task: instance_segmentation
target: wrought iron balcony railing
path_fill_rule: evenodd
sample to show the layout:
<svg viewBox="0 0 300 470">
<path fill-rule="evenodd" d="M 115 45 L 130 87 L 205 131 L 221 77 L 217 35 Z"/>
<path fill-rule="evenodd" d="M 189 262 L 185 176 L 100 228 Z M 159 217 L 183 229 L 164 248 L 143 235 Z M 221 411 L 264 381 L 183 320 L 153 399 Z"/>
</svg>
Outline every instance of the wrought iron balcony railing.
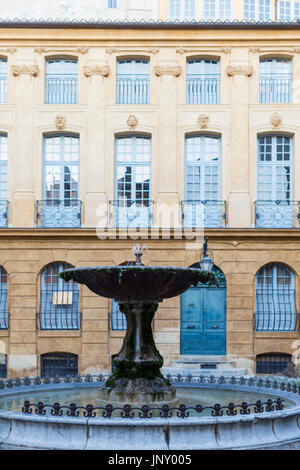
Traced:
<svg viewBox="0 0 300 470">
<path fill-rule="evenodd" d="M 125 199 L 123 200 L 117 200 L 109 201 L 109 226 L 117 228 L 133 228 L 138 229 L 151 227 L 152 222 L 153 218 L 153 201 L 146 200 L 133 200 Z"/>
<path fill-rule="evenodd" d="M 265 201 L 259 200 L 255 202 L 255 214 L 256 228 L 299 228 L 300 224 L 300 201 L 273 200 Z"/>
<path fill-rule="evenodd" d="M 215 104 L 219 103 L 219 75 L 202 75 L 197 76 L 193 75 L 192 77 L 187 76 L 186 83 L 186 98 L 187 104 Z"/>
<path fill-rule="evenodd" d="M 63 200 L 48 199 L 42 200 L 36 202 L 36 226 L 39 228 L 76 228 L 81 226 L 82 210 L 82 202 L 76 199 L 68 200 Z"/>
<path fill-rule="evenodd" d="M 259 84 L 259 99 L 260 103 L 287 103 L 291 102 L 291 87 L 292 81 L 291 76 L 282 77 L 271 77 L 260 77 Z"/>
<path fill-rule="evenodd" d="M 150 100 L 150 82 L 149 78 L 117 78 L 117 104 L 149 104 Z"/>
<path fill-rule="evenodd" d="M 7 76 L 5 75 L 0 74 L 0 104 L 8 103 L 7 102 Z"/>
<path fill-rule="evenodd" d="M 7 227 L 8 223 L 8 204 L 9 204 L 7 200 L 1 200 L 0 198 L 0 228 L 4 228 Z"/>
<path fill-rule="evenodd" d="M 77 76 L 71 76 L 67 77 L 46 77 L 46 104 L 78 104 L 78 80 Z"/>
<path fill-rule="evenodd" d="M 181 210 L 183 223 L 184 227 L 189 228 L 219 228 L 226 227 L 227 217 L 227 206 L 226 201 L 214 200 L 191 201 L 187 200 L 181 202 Z"/>
<path fill-rule="evenodd" d="M 5 330 L 9 328 L 9 322 L 10 316 L 8 311 L 5 310 L 0 312 L 0 330 Z"/>
<path fill-rule="evenodd" d="M 296 313 L 275 311 L 276 312 L 266 312 L 262 311 L 255 314 L 254 322 L 256 331 L 295 331 L 299 329 L 300 314 Z"/>
</svg>

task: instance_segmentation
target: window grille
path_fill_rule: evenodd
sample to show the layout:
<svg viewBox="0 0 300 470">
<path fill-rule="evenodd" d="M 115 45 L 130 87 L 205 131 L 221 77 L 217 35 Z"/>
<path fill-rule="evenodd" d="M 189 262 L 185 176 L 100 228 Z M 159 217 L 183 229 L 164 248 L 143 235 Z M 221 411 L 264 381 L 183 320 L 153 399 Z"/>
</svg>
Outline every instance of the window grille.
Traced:
<svg viewBox="0 0 300 470">
<path fill-rule="evenodd" d="M 0 354 L 0 378 L 6 378 L 7 376 L 7 355 L 5 354 Z"/>
<path fill-rule="evenodd" d="M 41 275 L 41 288 L 40 311 L 40 328 L 46 330 L 75 330 L 80 328 L 79 297 L 79 285 L 71 281 L 67 283 L 59 277 L 59 273 L 73 266 L 66 263 L 53 263 L 45 268 Z"/>
<path fill-rule="evenodd" d="M 8 329 L 9 316 L 8 309 L 8 276 L 6 271 L 1 265 L 0 268 L 0 330 L 7 329 Z"/>
<path fill-rule="evenodd" d="M 278 263 L 271 263 L 260 269 L 256 277 L 256 331 L 294 331 L 296 327 L 296 314 L 295 291 L 295 277 L 291 270 L 285 265 Z"/>
<path fill-rule="evenodd" d="M 288 365 L 292 363 L 292 356 L 288 354 L 272 353 L 266 354 L 258 355 L 256 359 L 256 374 L 275 374 L 280 373 L 288 367 Z"/>
<path fill-rule="evenodd" d="M 127 326 L 126 319 L 125 315 L 120 311 L 118 303 L 116 301 L 112 300 L 111 320 L 111 329 L 114 330 L 126 330 Z"/>
<path fill-rule="evenodd" d="M 58 59 L 56 60 L 50 60 L 46 62 L 46 104 L 78 104 L 78 65 L 76 60 L 68 60 Z"/>
<path fill-rule="evenodd" d="M 45 354 L 41 356 L 41 377 L 57 377 L 76 376 L 78 373 L 78 356 L 74 354 L 64 353 L 54 353 L 50 354 Z"/>
</svg>

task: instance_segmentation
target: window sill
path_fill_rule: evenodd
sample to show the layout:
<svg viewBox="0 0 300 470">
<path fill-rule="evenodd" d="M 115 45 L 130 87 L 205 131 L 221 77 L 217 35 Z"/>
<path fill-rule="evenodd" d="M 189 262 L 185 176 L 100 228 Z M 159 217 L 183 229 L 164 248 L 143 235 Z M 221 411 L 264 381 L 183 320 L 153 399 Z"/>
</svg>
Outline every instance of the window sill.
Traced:
<svg viewBox="0 0 300 470">
<path fill-rule="evenodd" d="M 37 335 L 39 336 L 37 337 L 80 337 L 81 335 L 81 330 L 39 330 Z"/>
</svg>

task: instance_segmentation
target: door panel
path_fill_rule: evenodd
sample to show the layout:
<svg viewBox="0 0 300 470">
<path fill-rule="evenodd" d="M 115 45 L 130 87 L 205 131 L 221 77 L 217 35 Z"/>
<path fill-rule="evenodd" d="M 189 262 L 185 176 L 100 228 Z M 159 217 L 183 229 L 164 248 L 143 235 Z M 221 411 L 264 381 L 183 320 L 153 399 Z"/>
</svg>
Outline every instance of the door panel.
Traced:
<svg viewBox="0 0 300 470">
<path fill-rule="evenodd" d="M 216 288 L 199 287 L 195 288 L 191 288 L 184 293 L 181 297 L 181 354 L 216 355 L 221 355 L 226 354 L 226 288 Z"/>
</svg>

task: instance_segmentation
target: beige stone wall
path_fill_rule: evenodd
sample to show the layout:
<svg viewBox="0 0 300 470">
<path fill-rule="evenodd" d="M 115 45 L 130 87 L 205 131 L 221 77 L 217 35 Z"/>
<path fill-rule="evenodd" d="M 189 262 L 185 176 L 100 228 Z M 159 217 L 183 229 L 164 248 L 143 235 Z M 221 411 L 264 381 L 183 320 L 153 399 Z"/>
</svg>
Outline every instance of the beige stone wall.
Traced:
<svg viewBox="0 0 300 470">
<path fill-rule="evenodd" d="M 152 136 L 152 166 L 153 200 L 157 203 L 178 203 L 184 199 L 184 138 L 189 133 L 216 133 L 222 136 L 222 199 L 228 202 L 228 229 L 208 232 L 216 263 L 225 273 L 227 281 L 227 354 L 253 366 L 255 355 L 264 352 L 292 352 L 292 344 L 299 333 L 255 333 L 253 327 L 255 308 L 255 274 L 261 266 L 271 261 L 287 263 L 295 272 L 299 283 L 299 235 L 297 230 L 254 230 L 254 202 L 256 198 L 256 147 L 257 135 L 264 132 L 283 132 L 293 136 L 294 156 L 299 153 L 300 140 L 299 127 L 300 97 L 296 87 L 300 76 L 300 30 L 228 30 L 32 29 L 0 29 L 0 54 L 8 59 L 8 104 L 0 104 L 0 131 L 8 134 L 9 149 L 8 162 L 9 199 L 10 203 L 9 229 L 0 229 L 0 263 L 9 273 L 9 308 L 11 319 L 9 331 L 0 331 L 8 356 L 10 376 L 39 374 L 41 353 L 64 351 L 78 354 L 81 374 L 110 368 L 110 356 L 119 350 L 123 333 L 109 331 L 108 324 L 109 301 L 98 298 L 83 287 L 81 294 L 82 328 L 77 332 L 39 331 L 36 321 L 39 298 L 39 272 L 50 262 L 65 261 L 77 267 L 81 266 L 118 264 L 128 257 L 133 240 L 98 240 L 93 228 L 99 223 L 98 205 L 114 198 L 114 137 L 121 133 L 146 133 Z M 35 201 L 42 198 L 42 143 L 44 134 L 70 132 L 80 134 L 80 198 L 83 203 L 83 228 L 74 231 L 35 229 Z M 221 65 L 221 99 L 218 105 L 185 105 L 185 60 L 193 57 L 219 57 Z M 258 103 L 258 76 L 259 58 L 274 55 L 292 58 L 294 87 L 293 102 L 285 105 L 263 105 Z M 149 57 L 151 68 L 150 105 L 115 105 L 116 63 L 118 57 Z M 79 66 L 79 103 L 75 105 L 44 105 L 45 59 L 58 56 L 77 57 Z M 163 302 L 156 316 L 155 333 L 158 345 L 168 365 L 180 355 L 180 303 L 178 298 Z M 144 240 L 151 251 L 151 264 L 187 266 L 199 260 L 199 248 L 186 250 L 186 240 Z M 57 114 L 66 117 L 65 130 L 58 130 L 55 123 Z M 300 179 L 300 161 L 294 158 L 294 182 Z M 133 130 L 127 125 L 129 115 L 137 116 L 137 125 Z M 208 117 L 207 128 L 201 128 L 198 121 L 199 115 Z M 277 111 L 281 119 L 276 129 L 272 123 L 271 117 Z M 300 199 L 299 185 L 294 184 L 294 200 Z M 297 283 L 297 303 L 299 287 Z"/>
<path fill-rule="evenodd" d="M 80 289 L 80 309 L 82 313 L 82 328 L 77 331 L 47 331 L 39 329 L 36 317 L 39 307 L 40 292 L 39 287 L 41 270 L 50 262 L 65 261 L 77 267 L 100 265 L 115 265 L 130 257 L 133 240 L 113 240 L 99 241 L 93 230 L 81 229 L 74 231 L 66 230 L 56 231 L 52 237 L 46 229 L 38 234 L 31 230 L 13 230 L 8 237 L 8 231 L 0 232 L 0 264 L 4 266 L 9 276 L 9 298 L 10 330 L 0 332 L 1 341 L 5 342 L 10 377 L 40 374 L 40 354 L 55 352 L 73 353 L 79 355 L 79 370 L 81 374 L 92 373 L 110 369 L 112 355 L 119 351 L 124 333 L 120 331 L 112 331 L 108 319 L 111 302 L 92 293 L 83 285 Z M 262 353 L 273 352 L 294 353 L 293 342 L 299 338 L 299 332 L 255 332 L 254 327 L 255 301 L 255 276 L 260 267 L 269 262 L 281 262 L 287 264 L 294 272 L 296 276 L 297 308 L 299 312 L 300 241 L 297 231 L 262 234 L 256 231 L 222 230 L 207 231 L 215 263 L 225 273 L 227 285 L 227 357 L 251 371 L 255 370 L 255 356 Z M 165 365 L 169 365 L 180 356 L 180 298 L 166 300 L 161 304 L 155 318 L 154 329 L 157 345 L 165 360 Z M 186 244 L 186 240 L 167 240 L 147 241 L 152 265 L 189 266 L 199 260 L 199 249 L 192 250 L 191 243 Z"/>
</svg>

